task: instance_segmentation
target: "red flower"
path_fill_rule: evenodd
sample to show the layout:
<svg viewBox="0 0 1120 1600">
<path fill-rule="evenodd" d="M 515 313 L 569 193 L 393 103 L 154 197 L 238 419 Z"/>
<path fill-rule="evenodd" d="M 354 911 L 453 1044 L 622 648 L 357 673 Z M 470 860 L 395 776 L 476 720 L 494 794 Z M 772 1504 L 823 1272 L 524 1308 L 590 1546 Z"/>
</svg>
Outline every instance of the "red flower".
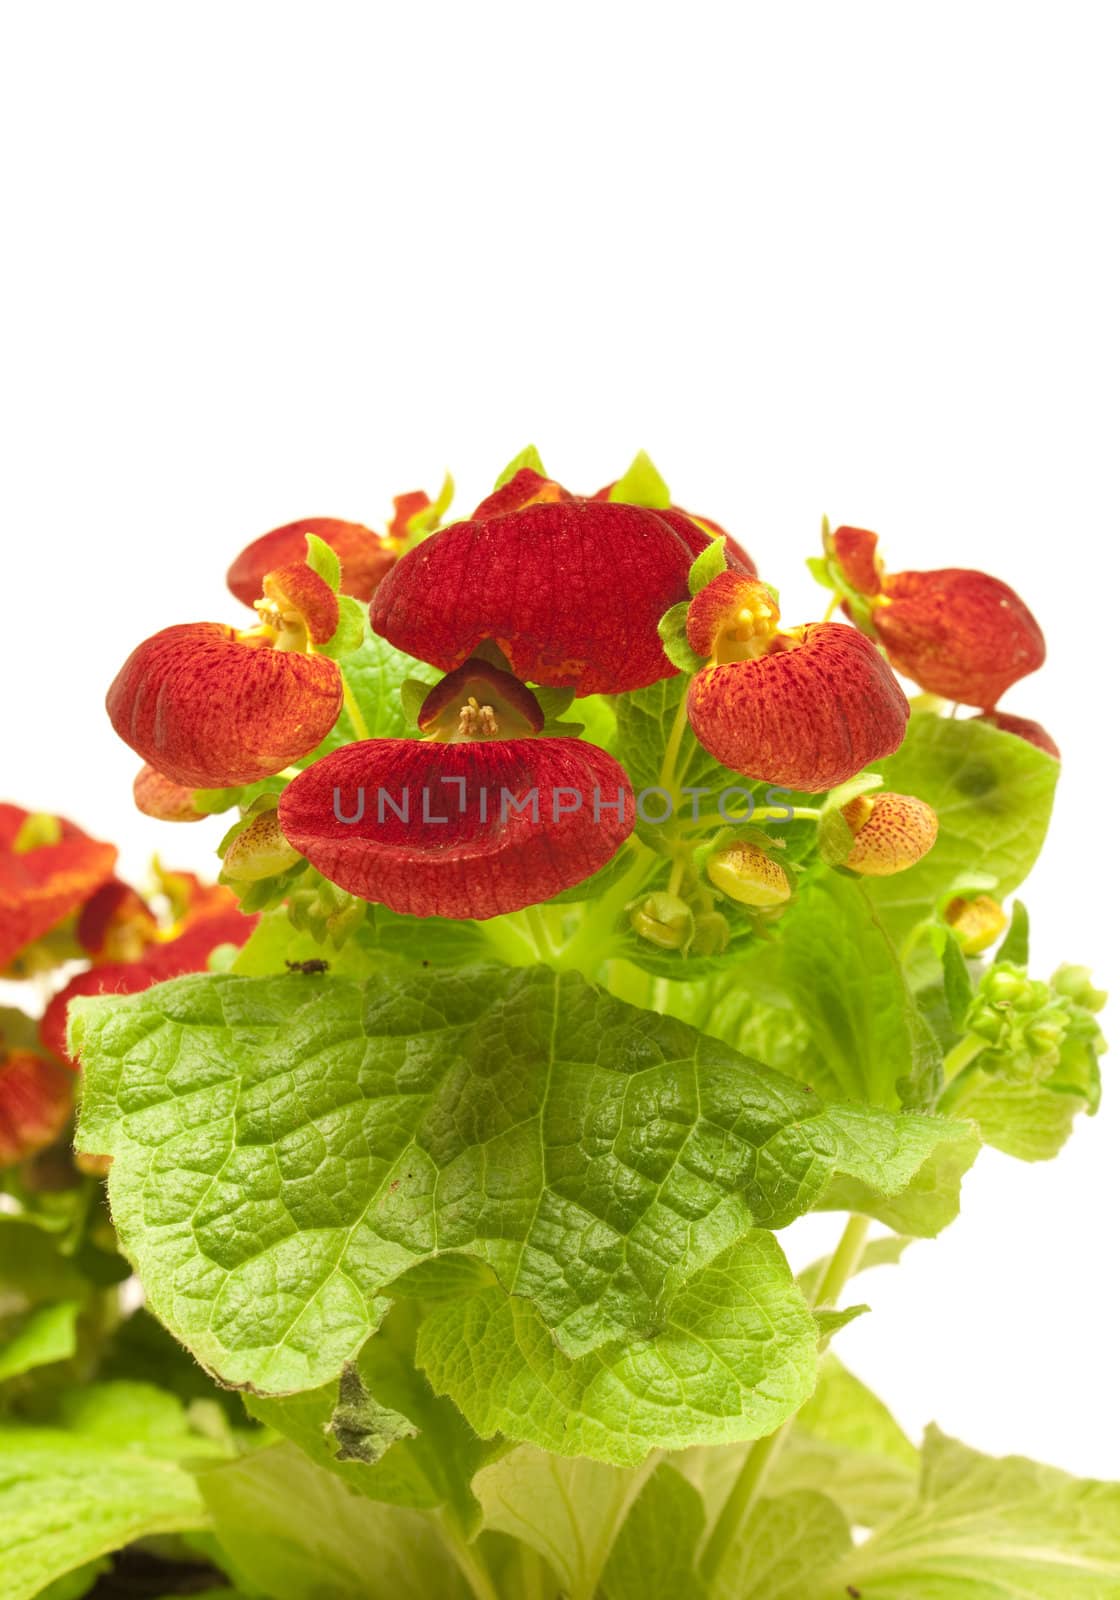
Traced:
<svg viewBox="0 0 1120 1600">
<path fill-rule="evenodd" d="M 409 915 L 485 919 L 540 902 L 585 879 L 607 862 L 633 829 L 634 801 L 627 775 L 605 751 L 574 738 L 496 738 L 457 743 L 377 739 L 345 746 L 313 764 L 284 790 L 278 811 L 285 836 L 326 878 L 355 895 Z"/>
<path fill-rule="evenodd" d="M 829 537 L 830 549 L 845 579 L 859 593 L 870 597 L 880 593 L 882 579 L 882 562 L 877 553 L 878 536 L 869 530 L 846 526 L 835 528 Z"/>
<path fill-rule="evenodd" d="M 397 549 L 391 539 L 379 535 L 365 525 L 329 518 L 309 518 L 290 523 L 261 536 L 244 549 L 228 570 L 227 584 L 232 593 L 246 605 L 252 606 L 260 596 L 265 575 L 291 563 L 302 563 L 306 555 L 306 535 L 313 534 L 321 539 L 338 555 L 342 569 L 341 592 L 363 601 L 369 600 L 383 577 L 397 559 Z"/>
<path fill-rule="evenodd" d="M 119 879 L 114 878 L 97 890 L 82 908 L 77 921 L 76 934 L 78 943 L 94 963 L 139 960 L 148 945 L 157 938 L 159 929 L 156 917 L 137 891 Z"/>
<path fill-rule="evenodd" d="M 219 624 L 201 623 L 169 627 L 141 644 L 127 660 L 109 690 L 106 704 L 112 725 L 121 738 L 164 777 L 188 789 L 248 784 L 277 773 L 313 750 L 333 727 L 342 706 L 342 678 L 335 662 L 294 649 L 273 648 L 266 634 L 244 634 Z"/>
<path fill-rule="evenodd" d="M 0 1169 L 16 1164 L 52 1144 L 66 1126 L 73 1108 L 74 1076 L 58 1064 L 32 1051 L 20 1049 L 8 1053 L 0 1040 Z"/>
<path fill-rule="evenodd" d="M 96 841 L 62 818 L 40 818 L 14 805 L 0 803 L 0 972 L 28 945 L 41 938 L 76 910 L 112 873 L 118 853 L 114 846 Z"/>
<path fill-rule="evenodd" d="M 780 632 L 778 607 L 770 591 L 756 581 L 726 571 L 695 597 L 688 614 L 688 638 L 697 653 L 711 657 L 711 664 L 696 674 L 689 687 L 688 716 L 697 740 L 725 767 L 753 778 L 811 793 L 832 788 L 898 747 L 905 731 L 910 706 L 876 647 L 854 629 L 842 624 L 816 623 Z"/>
<path fill-rule="evenodd" d="M 195 809 L 194 789 L 174 783 L 146 763 L 140 770 L 133 783 L 133 796 L 137 809 L 144 814 L 160 820 L 176 822 L 195 822 L 203 820 L 205 813 Z"/>
<path fill-rule="evenodd" d="M 988 724 L 1025 740 L 1056 759 L 1061 760 L 1061 754 L 1056 742 L 1046 729 L 1037 721 L 1001 711 L 990 711 L 975 719 L 984 721 Z"/>
<path fill-rule="evenodd" d="M 896 669 L 930 693 L 986 710 L 993 707 L 1012 684 L 1043 665 L 1046 647 L 1038 623 L 1014 589 L 982 572 L 953 568 L 921 572 L 902 572 L 885 576 L 873 615 L 874 627 Z"/>
<path fill-rule="evenodd" d="M 79 1063 L 70 1057 L 66 1048 L 66 1016 L 68 1003 L 76 997 L 103 994 L 129 994 L 141 992 L 153 985 L 186 974 L 206 970 L 210 954 L 222 944 L 243 945 L 260 919 L 240 913 L 230 890 L 208 885 L 169 937 L 158 937 L 148 944 L 138 960 L 112 962 L 94 966 L 72 979 L 49 1003 L 40 1024 L 40 1039 L 43 1047 L 76 1070 Z"/>
<path fill-rule="evenodd" d="M 577 695 L 627 692 L 673 674 L 656 629 L 663 612 L 688 596 L 687 575 L 696 553 L 708 543 L 706 535 L 688 519 L 686 533 L 669 515 L 631 506 L 571 499 L 537 501 L 517 511 L 463 522 L 435 534 L 403 557 L 376 593 L 371 610 L 372 628 L 403 651 L 448 671 L 455 669 L 486 639 L 498 643 L 518 677 L 544 685 L 573 687 Z"/>
</svg>

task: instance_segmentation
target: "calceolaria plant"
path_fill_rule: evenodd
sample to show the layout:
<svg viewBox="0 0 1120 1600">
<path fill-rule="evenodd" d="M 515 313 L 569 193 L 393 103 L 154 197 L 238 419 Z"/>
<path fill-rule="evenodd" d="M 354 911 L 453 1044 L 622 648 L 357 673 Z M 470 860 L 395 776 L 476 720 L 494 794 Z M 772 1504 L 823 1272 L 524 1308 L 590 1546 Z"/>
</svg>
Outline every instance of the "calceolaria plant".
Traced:
<svg viewBox="0 0 1120 1600">
<path fill-rule="evenodd" d="M 956 1221 L 961 1178 L 987 1144 L 1029 1162 L 1053 1158 L 1098 1099 L 1102 996 L 1084 967 L 1031 968 L 1026 909 L 1012 897 L 1042 848 L 1060 763 L 1049 734 L 998 705 L 1008 686 L 1042 664 L 1043 639 L 1024 601 L 991 576 L 970 571 L 888 572 L 867 530 L 830 527 L 812 569 L 832 593 L 825 620 L 789 620 L 768 574 L 713 521 L 676 507 L 648 457 L 598 494 L 573 495 L 527 450 L 468 519 L 447 523 L 448 496 L 402 495 L 386 531 L 320 517 L 253 541 L 230 568 L 229 588 L 256 616 L 172 627 L 136 646 L 107 693 L 111 725 L 140 758 L 137 806 L 176 825 L 225 814 L 218 885 L 164 872 L 153 899 L 114 878 L 114 853 L 62 820 L 0 807 L 0 961 L 50 1001 L 0 1016 L 0 1600 L 123 1594 L 188 1591 L 276 1600 L 859 1600 L 1095 1600 L 1120 1593 L 1120 1489 L 1015 1458 L 991 1459 L 931 1428 L 919 1447 L 841 1361 L 851 1278 Z M 795 1276 L 781 1235 L 811 1210 L 838 1214 L 833 1255 Z"/>
</svg>

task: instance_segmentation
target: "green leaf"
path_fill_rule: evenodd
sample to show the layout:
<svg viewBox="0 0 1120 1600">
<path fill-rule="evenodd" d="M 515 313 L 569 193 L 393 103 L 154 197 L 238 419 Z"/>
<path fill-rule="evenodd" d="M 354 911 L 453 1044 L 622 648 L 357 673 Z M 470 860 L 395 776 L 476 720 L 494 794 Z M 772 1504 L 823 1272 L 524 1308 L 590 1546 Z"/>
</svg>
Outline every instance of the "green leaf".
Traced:
<svg viewBox="0 0 1120 1600">
<path fill-rule="evenodd" d="M 333 730 L 315 751 L 298 764 L 304 767 L 340 746 L 360 738 L 409 738 L 418 736 L 415 722 L 407 719 L 401 702 L 400 686 L 405 679 L 421 679 L 433 684 L 438 675 L 434 670 L 396 649 L 370 629 L 367 619 L 363 618 L 363 632 L 360 646 L 346 657 L 343 670 L 347 685 L 364 723 L 364 731 L 356 727 L 349 709 L 344 708 Z"/>
<path fill-rule="evenodd" d="M 943 976 L 945 997 L 951 1022 L 958 1031 L 963 1029 L 966 1017 L 974 997 L 972 979 L 959 943 L 948 930 L 938 930 L 941 934 Z"/>
<path fill-rule="evenodd" d="M 996 955 L 996 961 L 1007 961 L 1026 968 L 1029 964 L 1029 918 L 1026 906 L 1016 898 L 1013 904 L 1010 924 Z"/>
<path fill-rule="evenodd" d="M 396 1305 L 377 1334 L 367 1341 L 354 1364 L 343 1369 L 343 1375 L 312 1390 L 273 1399 L 249 1395 L 244 1400 L 251 1415 L 290 1438 L 318 1465 L 337 1473 L 351 1488 L 371 1498 L 418 1509 L 451 1505 L 464 1527 L 476 1524 L 480 1511 L 471 1487 L 471 1478 L 494 1454 L 495 1447 L 479 1440 L 450 1401 L 437 1397 L 414 1361 L 418 1308 L 406 1302 Z M 358 1448 L 343 1449 L 344 1436 L 352 1447 L 358 1433 Z"/>
<path fill-rule="evenodd" d="M 217 1439 L 205 1426 L 207 1414 L 201 1407 L 185 1407 L 179 1397 L 154 1384 L 127 1379 L 95 1382 L 68 1391 L 59 1399 L 59 1417 L 70 1434 L 116 1448 L 141 1451 L 148 1456 L 175 1460 L 228 1455 L 233 1447 L 226 1433 Z"/>
<path fill-rule="evenodd" d="M 669 609 L 659 621 L 658 630 L 666 656 L 679 671 L 692 675 L 705 665 L 703 658 L 694 651 L 687 638 L 687 626 L 688 602 L 681 602 Z"/>
<path fill-rule="evenodd" d="M 240 1589 L 275 1600 L 434 1600 L 466 1600 L 468 1592 L 432 1517 L 405 1508 L 382 1506 L 354 1493 L 338 1476 L 315 1465 L 302 1451 L 286 1441 L 200 1472 L 197 1480 L 215 1527 L 225 1565 Z"/>
<path fill-rule="evenodd" d="M 672 1465 L 662 1463 L 644 1485 L 613 1548 L 603 1576 L 602 1590 L 607 1600 L 705 1600 L 704 1590 L 695 1570 L 695 1556 L 704 1528 L 705 1518 L 702 1497 Z"/>
<path fill-rule="evenodd" d="M 837 1559 L 851 1544 L 848 1521 L 832 1498 L 817 1491 L 796 1491 L 757 1502 L 736 1544 L 727 1552 L 711 1585 L 708 1600 L 806 1600 L 808 1580 L 823 1564 Z"/>
<path fill-rule="evenodd" d="M 825 1492 L 840 1505 L 850 1523 L 871 1528 L 898 1512 L 912 1497 L 916 1489 L 920 1454 L 882 1402 L 831 1354 L 823 1359 L 817 1389 L 798 1415 L 768 1480 L 768 1487 L 775 1495 L 805 1489 Z"/>
<path fill-rule="evenodd" d="M 437 1391 L 449 1393 L 480 1433 L 500 1431 L 558 1450 L 629 1462 L 654 1447 L 769 1432 L 807 1396 L 815 1375 L 816 1329 L 768 1227 L 782 1227 L 814 1205 L 848 1204 L 912 1233 L 936 1231 L 956 1209 L 945 1171 L 967 1167 L 977 1145 L 967 1124 L 822 1102 L 805 1089 L 673 1019 L 638 1010 L 595 990 L 575 973 L 488 968 L 380 974 L 369 980 L 187 976 L 130 997 L 89 998 L 71 1009 L 84 1072 L 81 1148 L 114 1155 L 109 1191 L 123 1247 L 138 1266 L 154 1313 L 224 1382 L 273 1393 L 314 1388 L 335 1378 L 380 1324 L 391 1297 L 422 1292 L 406 1281 L 410 1268 L 448 1256 L 469 1269 L 452 1312 L 437 1304 L 419 1330 L 418 1359 Z"/>
<path fill-rule="evenodd" d="M 899 938 L 926 917 L 941 893 L 956 880 L 981 871 L 994 877 L 993 894 L 1000 899 L 1022 883 L 1038 855 L 1047 830 L 1059 768 L 1054 759 L 1022 739 L 977 720 L 944 718 L 926 713 L 913 714 L 901 749 L 876 767 L 889 791 L 918 796 L 938 813 L 939 829 L 936 844 L 916 866 L 890 877 L 867 880 L 866 887 L 890 932 Z"/>
<path fill-rule="evenodd" d="M 1073 1132 L 1077 1115 L 1092 1110 L 1094 1087 L 1086 1082 L 1081 1093 L 1046 1080 L 1018 1080 L 984 1071 L 978 1063 L 965 1070 L 951 1085 L 952 1113 L 969 1119 L 976 1124 L 984 1143 L 1022 1161 L 1050 1160 L 1057 1156 Z"/>
<path fill-rule="evenodd" d="M 725 982 L 726 998 L 717 1005 L 707 1025 L 715 1033 L 762 1055 L 770 1065 L 810 1082 L 821 1094 L 892 1106 L 932 1100 L 939 1087 L 941 1052 L 912 994 L 898 954 L 877 907 L 863 882 L 826 871 L 805 882 L 768 943 L 755 945 Z"/>
<path fill-rule="evenodd" d="M 35 1368 L 71 1358 L 77 1350 L 77 1320 L 82 1306 L 76 1301 L 62 1301 L 40 1306 L 19 1319 L 13 1329 L 0 1326 L 0 1384 Z"/>
<path fill-rule="evenodd" d="M 688 585 L 690 594 L 694 596 L 707 586 L 714 578 L 727 570 L 726 552 L 726 536 L 719 536 L 712 539 L 698 557 L 693 562 L 688 573 Z"/>
<path fill-rule="evenodd" d="M 341 562 L 336 552 L 317 535 L 309 533 L 306 537 L 307 550 L 306 563 L 337 595 L 341 582 Z"/>
<path fill-rule="evenodd" d="M 337 660 L 349 657 L 361 648 L 365 637 L 367 608 L 351 596 L 339 596 L 339 620 L 337 628 L 329 641 L 316 647 L 316 653 Z"/>
<path fill-rule="evenodd" d="M 494 492 L 499 490 L 523 469 L 529 469 L 544 477 L 548 477 L 537 447 L 531 443 L 520 451 L 506 466 L 498 476 L 494 484 Z"/>
<path fill-rule="evenodd" d="M 623 503 L 655 509 L 667 509 L 671 504 L 671 496 L 668 487 L 649 456 L 644 450 L 639 450 L 625 473 L 611 488 L 609 498 L 612 502 Z"/>
<path fill-rule="evenodd" d="M 59 1429 L 26 1428 L 9 1424 L 0 1426 L 0 1600 L 33 1600 L 47 1584 L 139 1538 L 206 1527 L 207 1518 L 193 1479 L 173 1461 L 152 1458 L 136 1450 L 85 1439 Z"/>
<path fill-rule="evenodd" d="M 99 1577 L 112 1570 L 112 1560 L 103 1557 L 77 1568 L 52 1582 L 39 1592 L 35 1600 L 81 1600 L 91 1589 Z M 205 1600 L 205 1595 L 196 1597 L 196 1600 Z"/>
<path fill-rule="evenodd" d="M 477 1473 L 473 1486 L 481 1505 L 485 1527 L 527 1544 L 545 1559 L 560 1580 L 567 1600 L 592 1600 L 615 1541 L 645 1481 L 645 1474 L 586 1460 L 568 1460 L 523 1444 Z"/>
<path fill-rule="evenodd" d="M 803 1591 L 806 1600 L 831 1600 L 853 1590 L 872 1600 L 963 1600 L 1102 1600 L 1120 1594 L 1120 1485 L 1079 1479 L 1019 1457 L 991 1458 L 973 1451 L 932 1429 L 926 1434 L 917 1495 L 901 1513 L 876 1529 L 868 1540 L 816 1573 Z"/>
</svg>

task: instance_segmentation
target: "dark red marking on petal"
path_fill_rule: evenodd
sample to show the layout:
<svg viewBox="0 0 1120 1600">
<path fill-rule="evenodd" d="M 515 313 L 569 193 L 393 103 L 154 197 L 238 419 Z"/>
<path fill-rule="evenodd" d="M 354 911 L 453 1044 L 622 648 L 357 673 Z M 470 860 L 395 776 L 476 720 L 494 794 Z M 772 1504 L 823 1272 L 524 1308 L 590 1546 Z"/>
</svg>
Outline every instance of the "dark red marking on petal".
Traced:
<svg viewBox="0 0 1120 1600">
<path fill-rule="evenodd" d="M 833 788 L 899 747 L 909 715 L 908 701 L 876 647 L 854 629 L 837 623 L 815 623 L 784 637 L 789 646 L 754 659 L 707 667 L 694 677 L 689 687 L 688 714 L 696 738 L 723 766 L 752 778 L 811 793 Z"/>
<path fill-rule="evenodd" d="M 364 525 L 331 518 L 306 518 L 275 529 L 250 543 L 233 562 L 227 574 L 227 585 L 236 598 L 250 606 L 261 596 L 264 576 L 278 567 L 305 560 L 307 550 L 306 537 L 309 533 L 318 536 L 338 555 L 342 569 L 341 592 L 363 601 L 371 598 L 381 580 L 397 559 L 397 552 L 392 543 Z"/>
<path fill-rule="evenodd" d="M 379 739 L 348 745 L 313 764 L 287 787 L 280 801 L 280 821 L 289 842 L 327 878 L 354 895 L 415 916 L 485 919 L 540 902 L 584 880 L 607 862 L 634 828 L 634 797 L 624 770 L 603 750 L 578 740 L 544 738 L 456 744 Z M 527 805 L 524 812 L 502 807 L 503 791 Z M 528 801 L 534 788 L 538 797 L 536 821 Z M 407 796 L 407 822 L 400 817 Z"/>
<path fill-rule="evenodd" d="M 133 750 L 164 776 L 187 788 L 213 788 L 251 783 L 277 773 L 315 748 L 333 727 L 342 705 L 342 683 L 338 666 L 327 658 L 271 649 L 261 640 L 247 642 L 233 629 L 214 623 L 171 626 L 134 649 L 109 689 L 106 705 L 114 730 Z"/>
<path fill-rule="evenodd" d="M 266 574 L 263 583 L 264 595 L 278 607 L 282 618 L 290 614 L 300 620 L 312 642 L 317 645 L 328 642 L 337 630 L 339 619 L 338 597 L 327 583 L 304 562 L 294 562 Z"/>
<path fill-rule="evenodd" d="M 881 601 L 873 612 L 873 625 L 896 669 L 930 693 L 982 709 L 991 709 L 1011 685 L 1043 664 L 1046 646 L 1039 625 L 1021 598 L 1007 585 L 985 573 L 964 569 L 944 569 L 890 574 L 883 579 Z"/>
</svg>

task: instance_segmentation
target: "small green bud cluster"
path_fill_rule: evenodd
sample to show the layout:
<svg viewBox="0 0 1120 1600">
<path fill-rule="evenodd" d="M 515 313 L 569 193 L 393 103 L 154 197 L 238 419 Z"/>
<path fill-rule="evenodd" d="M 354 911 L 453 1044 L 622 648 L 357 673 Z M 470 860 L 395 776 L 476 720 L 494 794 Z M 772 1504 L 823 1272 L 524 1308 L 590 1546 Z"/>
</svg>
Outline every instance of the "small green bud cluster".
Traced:
<svg viewBox="0 0 1120 1600">
<path fill-rule="evenodd" d="M 365 920 L 367 909 L 365 902 L 349 895 L 323 878 L 315 887 L 299 888 L 288 896 L 288 914 L 293 927 L 300 931 L 308 932 L 320 945 L 328 941 L 339 949 L 350 934 Z"/>
<path fill-rule="evenodd" d="M 965 1020 L 967 1029 L 988 1045 L 978 1062 L 987 1071 L 1020 1080 L 1041 1080 L 1069 1074 L 1081 1081 L 1095 1076 L 1096 1058 L 1104 1051 L 1103 1037 L 1093 1015 L 1106 1002 L 1104 993 L 1092 987 L 1087 968 L 1061 967 L 1049 983 L 1031 978 L 1021 966 L 998 960 L 985 972 Z"/>
</svg>

